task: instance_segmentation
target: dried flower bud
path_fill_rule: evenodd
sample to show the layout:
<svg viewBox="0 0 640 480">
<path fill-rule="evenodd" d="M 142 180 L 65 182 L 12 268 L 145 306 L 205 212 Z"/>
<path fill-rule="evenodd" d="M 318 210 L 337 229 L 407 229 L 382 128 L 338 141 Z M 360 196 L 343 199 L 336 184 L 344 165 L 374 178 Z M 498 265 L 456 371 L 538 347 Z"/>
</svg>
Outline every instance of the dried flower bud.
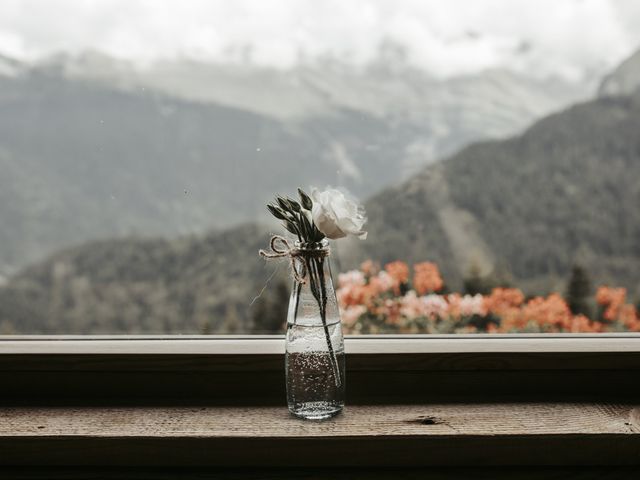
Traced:
<svg viewBox="0 0 640 480">
<path fill-rule="evenodd" d="M 313 206 L 313 203 L 311 199 L 302 189 L 298 188 L 298 192 L 300 199 L 302 207 L 307 210 L 311 210 Z"/>
</svg>

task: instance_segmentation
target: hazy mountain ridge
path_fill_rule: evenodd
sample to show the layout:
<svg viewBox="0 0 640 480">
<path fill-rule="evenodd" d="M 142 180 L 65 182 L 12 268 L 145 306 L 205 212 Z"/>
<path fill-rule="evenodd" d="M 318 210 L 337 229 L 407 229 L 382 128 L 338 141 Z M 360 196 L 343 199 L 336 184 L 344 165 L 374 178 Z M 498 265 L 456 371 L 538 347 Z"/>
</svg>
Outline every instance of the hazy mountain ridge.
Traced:
<svg viewBox="0 0 640 480">
<path fill-rule="evenodd" d="M 439 263 L 449 287 L 458 289 L 470 263 L 478 260 L 485 269 L 505 268 L 517 285 L 536 293 L 563 288 L 572 262 L 585 264 L 594 282 L 627 286 L 637 301 L 640 265 L 640 210 L 640 96 L 597 99 L 545 118 L 519 136 L 501 141 L 487 141 L 468 147 L 445 162 L 429 167 L 401 186 L 384 190 L 367 202 L 369 239 L 339 245 L 334 260 L 339 269 L 346 269 L 369 257 L 384 262 L 399 259 L 411 262 L 429 260 Z M 251 307 L 251 300 L 259 294 L 274 266 L 265 267 L 255 251 L 268 243 L 267 229 L 249 226 L 217 234 L 174 240 L 139 240 L 105 241 L 69 250 L 16 276 L 0 292 L 0 323 L 6 331 L 36 333 L 165 331 L 170 332 L 232 331 L 238 324 L 246 331 L 256 327 L 252 321 L 263 322 L 259 303 L 282 290 L 279 286 L 286 278 L 286 261 L 260 300 Z M 474 251 L 476 240 L 483 244 Z M 459 251 L 469 251 L 463 259 Z"/>
<path fill-rule="evenodd" d="M 408 173 L 477 138 L 494 137 L 519 129 L 530 120 L 585 93 L 549 82 L 541 84 L 506 72 L 492 72 L 440 82 L 392 58 L 361 71 L 334 62 L 288 71 L 267 70 L 249 66 L 208 65 L 182 61 L 158 63 L 142 68 L 92 51 L 79 56 L 57 55 L 32 65 L 5 57 L 0 58 L 0 162 L 2 166 L 0 223 L 11 228 L 0 229 L 0 275 L 9 273 L 60 248 L 95 239 L 133 235 L 180 235 L 264 218 L 264 203 L 275 192 L 310 184 L 343 186 L 362 198 L 399 181 Z"/>
<path fill-rule="evenodd" d="M 23 63 L 18 60 L 11 57 L 0 54 L 0 76 L 7 76 L 5 77 L 20 75 L 27 67 Z"/>
<path fill-rule="evenodd" d="M 395 131 L 413 132 L 408 152 L 399 152 L 405 159 L 402 164 L 405 174 L 414 172 L 416 168 L 446 156 L 462 146 L 479 139 L 507 137 L 519 132 L 535 120 L 575 102 L 589 98 L 593 93 L 588 85 L 570 84 L 559 79 L 536 80 L 504 70 L 491 70 L 475 74 L 440 80 L 407 64 L 402 52 L 386 48 L 375 61 L 364 67 L 355 67 L 333 59 L 324 59 L 283 70 L 246 64 L 204 63 L 186 59 L 157 61 L 141 67 L 92 51 L 77 55 L 57 55 L 35 68 L 53 69 L 66 78 L 91 80 L 131 91 L 147 88 L 190 101 L 224 105 L 270 117 L 289 124 L 338 115 L 345 110 L 373 117 L 395 127 Z"/>
<path fill-rule="evenodd" d="M 47 252 L 92 239 L 131 235 L 177 235 L 236 224 L 264 216 L 264 204 L 274 192 L 309 183 L 342 185 L 363 196 L 395 180 L 389 173 L 388 162 L 400 152 L 406 140 L 375 118 L 344 110 L 329 118 L 310 119 L 294 127 L 250 112 L 217 105 L 193 103 L 150 92 L 133 94 L 83 81 L 74 81 L 46 72 L 29 72 L 18 77 L 0 77 L 0 163 L 4 169 L 0 182 L 0 221 L 5 227 L 0 230 L 0 272 L 6 272 L 43 257 Z"/>
<path fill-rule="evenodd" d="M 266 230 L 248 224 L 225 232 L 196 237 L 185 237 L 171 241 L 163 239 L 127 239 L 99 241 L 59 252 L 46 261 L 30 267 L 12 278 L 9 284 L 0 290 L 0 334 L 15 331 L 30 333 L 175 333 L 230 332 L 251 330 L 250 303 L 260 292 L 259 282 L 266 283 L 274 266 L 267 267 L 257 258 L 258 249 L 263 246 Z"/>
<path fill-rule="evenodd" d="M 637 92 L 640 88 L 640 49 L 627 59 L 614 71 L 605 77 L 602 82 L 599 89 L 599 96 L 610 96 L 631 95 Z"/>
<path fill-rule="evenodd" d="M 177 99 L 155 92 L 105 87 L 101 82 L 69 78 L 66 73 L 48 67 L 0 76 L 0 164 L 7 175 L 0 178 L 0 221 L 18 227 L 0 229 L 3 263 L 41 252 L 43 245 L 55 247 L 91 239 L 91 231 L 106 235 L 172 235 L 193 231 L 212 216 L 241 213 L 250 195 L 257 211 L 274 192 L 293 190 L 279 181 L 310 183 L 308 170 L 296 169 L 300 157 L 314 165 L 318 176 L 336 174 L 331 165 L 340 165 L 353 185 L 363 185 L 363 171 L 381 183 L 365 185 L 375 190 L 394 178 L 388 159 L 398 157 L 413 136 L 421 138 L 422 128 L 354 109 L 291 122 L 238 109 Z M 439 164 L 431 166 L 398 187 L 389 187 L 367 201 L 370 237 L 366 242 L 341 243 L 333 258 L 339 270 L 355 266 L 361 259 L 423 261 L 438 262 L 450 287 L 458 289 L 468 268 L 475 263 L 485 272 L 502 268 L 531 293 L 559 287 L 574 260 L 586 264 L 595 282 L 625 285 L 638 297 L 640 219 L 637 207 L 640 203 L 640 99 L 638 95 L 601 98 L 546 117 L 517 137 L 473 144 Z M 65 250 L 14 275 L 0 289 L 0 329 L 4 332 L 47 333 L 179 332 L 184 333 L 244 331 L 274 322 L 265 305 L 284 305 L 287 265 L 285 261 L 261 298 L 251 305 L 275 267 L 265 266 L 255 253 L 268 241 L 268 229 L 250 225 L 207 235 L 181 237 L 174 240 L 134 238 L 102 240 Z M 207 162 L 207 142 L 230 149 L 233 162 Z M 444 132 L 448 125 L 466 125 L 459 117 L 482 115 L 471 107 L 439 122 Z M 248 179 L 265 190 L 238 190 L 234 175 Z M 35 125 L 48 143 L 35 145 L 27 132 Z M 423 159 L 430 144 L 428 139 L 414 153 Z M 140 151 L 131 151 L 141 134 L 144 140 Z M 118 161 L 116 169 L 103 169 L 106 161 Z M 55 165 L 46 162 L 55 153 L 61 161 Z M 296 145 L 296 155 L 279 147 Z M 107 219 L 111 232 L 98 230 Z M 256 158 L 264 159 L 264 169 L 256 168 Z M 145 135 L 145 121 L 154 125 Z M 122 130 L 108 131 L 111 124 Z"/>
<path fill-rule="evenodd" d="M 361 251 L 357 258 L 371 257 L 390 262 L 395 256 L 413 262 L 428 258 L 440 264 L 448 280 L 457 286 L 474 261 L 488 269 L 507 266 L 518 285 L 538 291 L 559 288 L 574 261 L 586 265 L 596 281 L 626 286 L 636 295 L 640 295 L 640 251 L 636 240 L 640 237 L 640 160 L 640 96 L 602 99 L 577 106 L 539 121 L 522 135 L 503 141 L 488 141 L 473 145 L 397 188 L 390 189 L 369 200 L 371 242 L 359 244 Z M 466 215 L 473 220 L 468 223 L 470 231 L 456 233 L 482 238 L 482 245 L 472 241 L 466 263 L 452 264 L 451 259 L 457 257 L 451 247 L 464 240 L 447 235 L 446 218 L 439 214 L 448 206 L 450 215 Z M 445 204 L 427 187 L 434 184 L 428 179 L 435 176 L 447 187 L 448 197 Z M 379 244 L 385 246 L 380 258 Z M 489 256 L 483 255 L 488 246 Z"/>
</svg>

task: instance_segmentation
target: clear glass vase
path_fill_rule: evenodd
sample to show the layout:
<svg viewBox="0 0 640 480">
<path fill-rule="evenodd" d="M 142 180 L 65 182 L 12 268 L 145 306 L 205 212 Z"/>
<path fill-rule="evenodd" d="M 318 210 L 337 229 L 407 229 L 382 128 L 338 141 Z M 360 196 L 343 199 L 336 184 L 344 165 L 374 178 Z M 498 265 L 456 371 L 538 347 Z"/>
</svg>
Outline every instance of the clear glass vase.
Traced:
<svg viewBox="0 0 640 480">
<path fill-rule="evenodd" d="M 344 408 L 345 384 L 345 366 L 344 343 L 338 306 L 331 274 L 328 242 L 324 240 L 318 243 L 308 244 L 296 243 L 295 258 L 295 266 L 297 273 L 289 303 L 286 340 L 286 377 L 288 406 L 291 413 L 301 418 L 319 420 L 329 418 L 339 413 Z"/>
</svg>

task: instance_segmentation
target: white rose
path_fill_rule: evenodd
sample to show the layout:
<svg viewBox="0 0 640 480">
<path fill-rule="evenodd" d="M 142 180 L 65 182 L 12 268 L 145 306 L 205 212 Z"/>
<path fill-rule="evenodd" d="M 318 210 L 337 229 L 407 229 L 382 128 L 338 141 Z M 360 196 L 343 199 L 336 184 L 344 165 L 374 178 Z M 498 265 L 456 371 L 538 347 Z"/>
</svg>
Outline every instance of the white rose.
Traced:
<svg viewBox="0 0 640 480">
<path fill-rule="evenodd" d="M 364 209 L 354 201 L 346 197 L 340 190 L 330 189 L 320 192 L 313 188 L 311 196 L 313 201 L 312 212 L 312 219 L 319 230 L 329 239 L 339 239 L 351 234 L 365 240 L 367 233 L 362 228 L 366 221 Z"/>
</svg>

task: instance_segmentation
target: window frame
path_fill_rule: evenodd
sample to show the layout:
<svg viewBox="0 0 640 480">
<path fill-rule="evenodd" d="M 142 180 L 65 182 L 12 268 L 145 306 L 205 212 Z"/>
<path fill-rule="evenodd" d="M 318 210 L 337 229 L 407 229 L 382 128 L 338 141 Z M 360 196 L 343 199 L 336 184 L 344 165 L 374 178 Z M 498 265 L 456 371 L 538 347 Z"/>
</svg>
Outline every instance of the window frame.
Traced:
<svg viewBox="0 0 640 480">
<path fill-rule="evenodd" d="M 639 447 L 632 420 L 640 393 L 640 334 L 518 334 L 510 335 L 398 335 L 346 337 L 347 363 L 347 409 L 338 422 L 352 422 L 354 412 L 385 410 L 389 418 L 375 417 L 390 429 L 386 435 L 362 435 L 362 427 L 354 423 L 354 435 L 334 435 L 333 422 L 318 424 L 288 419 L 284 405 L 284 336 L 143 336 L 113 337 L 29 336 L 0 338 L 0 404 L 10 416 L 24 407 L 40 416 L 29 425 L 29 433 L 5 436 L 0 442 L 11 465 L 38 465 L 50 472 L 53 465 L 80 465 L 102 468 L 106 465 L 169 467 L 239 465 L 291 467 L 291 459 L 308 467 L 323 459 L 321 467 L 377 465 L 390 467 L 459 465 L 462 457 L 464 465 L 559 465 L 628 464 Z M 473 403 L 483 411 L 522 419 L 522 430 L 514 435 L 497 435 L 492 431 L 470 433 L 454 429 L 446 435 L 429 433 L 432 425 L 439 429 L 439 419 L 430 416 L 430 404 L 451 415 Z M 221 406 L 234 408 L 235 419 L 256 419 L 256 407 L 270 407 L 272 421 L 288 422 L 295 437 L 268 435 L 257 429 L 255 434 L 238 435 L 232 423 L 227 434 L 207 434 L 207 425 L 229 411 Z M 566 402 L 575 410 L 585 407 L 585 416 L 554 417 L 572 427 L 572 432 L 535 434 L 536 417 Z M 178 406 L 196 419 L 201 414 L 205 434 L 186 437 L 181 425 L 165 428 L 162 417 L 153 416 L 165 406 Z M 588 413 L 596 411 L 606 422 L 619 422 L 617 431 L 596 430 Z M 395 436 L 393 426 L 411 424 L 421 429 L 419 434 Z M 84 425 L 82 417 L 92 426 L 91 434 L 77 434 L 73 426 Z M 129 425 L 125 434 L 108 426 Z M 264 455 L 246 457 L 244 452 L 257 450 Z M 51 434 L 46 430 L 55 424 L 63 426 Z M 118 416 L 130 406 L 128 416 Z M 473 425 L 473 415 L 464 420 Z"/>
<path fill-rule="evenodd" d="M 284 335 L 231 336 L 7 336 L 0 339 L 0 383 L 4 386 L 0 404 L 143 403 L 245 405 L 276 405 L 284 402 Z M 636 398 L 640 391 L 637 380 L 640 370 L 640 334 L 623 333 L 619 334 L 544 334 L 394 335 L 346 336 L 348 402 L 356 403 L 414 403 L 445 400 L 545 399 L 556 398 Z"/>
</svg>

